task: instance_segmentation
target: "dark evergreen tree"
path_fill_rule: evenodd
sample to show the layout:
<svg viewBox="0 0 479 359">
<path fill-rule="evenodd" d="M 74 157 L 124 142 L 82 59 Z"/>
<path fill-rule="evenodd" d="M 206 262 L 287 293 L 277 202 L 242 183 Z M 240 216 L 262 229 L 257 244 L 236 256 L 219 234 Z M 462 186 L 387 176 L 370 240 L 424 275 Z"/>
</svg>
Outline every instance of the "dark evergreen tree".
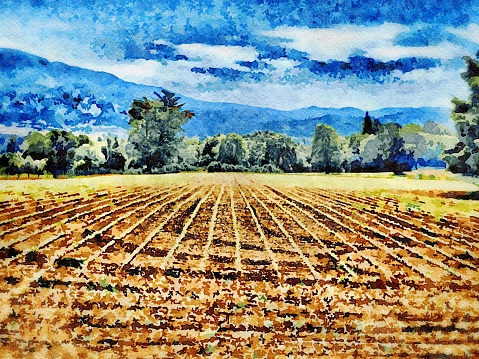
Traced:
<svg viewBox="0 0 479 359">
<path fill-rule="evenodd" d="M 220 141 L 219 135 L 215 135 L 217 136 L 209 137 L 202 141 L 199 151 L 199 156 L 197 166 L 207 166 L 211 163 L 217 160 L 217 151 L 219 147 Z"/>
<path fill-rule="evenodd" d="M 371 118 L 368 113 L 367 111 L 363 122 L 363 127 L 362 134 L 374 134 L 375 132 L 373 126 L 373 122 Z"/>
<path fill-rule="evenodd" d="M 414 153 L 405 149 L 405 142 L 399 133 L 401 126 L 395 123 L 389 123 L 380 126 L 377 136 L 365 144 L 364 155 L 370 158 L 364 162 L 363 167 L 366 171 L 377 172 L 392 172 L 399 175 L 405 171 L 409 171 L 415 166 Z"/>
</svg>

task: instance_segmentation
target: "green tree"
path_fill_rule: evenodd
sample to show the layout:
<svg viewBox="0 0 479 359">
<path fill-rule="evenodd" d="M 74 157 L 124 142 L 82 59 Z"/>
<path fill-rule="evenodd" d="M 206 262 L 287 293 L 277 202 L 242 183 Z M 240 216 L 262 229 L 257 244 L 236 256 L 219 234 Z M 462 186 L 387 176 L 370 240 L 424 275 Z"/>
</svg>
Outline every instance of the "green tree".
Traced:
<svg viewBox="0 0 479 359">
<path fill-rule="evenodd" d="M 207 166 L 213 162 L 217 161 L 218 152 L 219 150 L 219 146 L 224 135 L 215 135 L 215 136 L 204 139 L 201 143 L 199 147 L 198 152 L 199 152 L 197 165 L 202 167 Z"/>
<path fill-rule="evenodd" d="M 298 161 L 297 152 L 298 144 L 289 136 L 268 131 L 258 131 L 245 137 L 248 150 L 247 162 L 252 166 L 268 169 L 275 168 L 279 171 L 287 172 L 291 172 L 303 170 L 303 165 Z"/>
<path fill-rule="evenodd" d="M 34 132 L 30 133 L 25 139 L 22 145 L 23 151 L 24 151 L 23 156 L 25 159 L 28 155 L 34 160 L 40 160 L 48 158 L 52 150 L 52 146 L 51 142 L 48 137 L 40 132 Z"/>
<path fill-rule="evenodd" d="M 197 168 L 198 161 L 200 157 L 200 141 L 198 137 L 194 137 L 190 138 L 185 136 L 181 142 L 178 147 L 179 156 L 178 158 L 178 162 L 184 170 L 196 170 Z"/>
<path fill-rule="evenodd" d="M 475 176 L 479 175 L 479 61 L 470 57 L 464 57 L 467 67 L 466 72 L 461 74 L 462 78 L 466 81 L 471 91 L 469 101 L 463 101 L 457 98 L 453 99 L 454 108 L 452 112 L 452 116 L 458 136 L 459 141 L 454 148 L 446 151 L 445 161 L 448 163 L 448 167 L 452 172 Z M 479 59 L 479 53 L 475 56 Z"/>
<path fill-rule="evenodd" d="M 333 172 L 339 172 L 341 169 L 341 144 L 339 136 L 335 130 L 331 127 L 323 124 L 318 124 L 316 127 L 312 142 L 311 163 L 311 167 L 313 171 L 324 172 L 328 173 Z"/>
<path fill-rule="evenodd" d="M 132 128 L 130 132 L 128 140 L 130 145 L 130 154 L 133 158 L 131 166 L 142 169 L 147 173 L 151 173 L 168 164 L 174 163 L 178 155 L 177 146 L 181 139 L 179 135 L 182 130 L 182 125 L 186 123 L 190 118 L 194 116 L 193 112 L 181 110 L 183 105 L 178 103 L 179 99 L 172 93 L 162 89 L 163 95 L 155 93 L 159 98 L 155 100 L 151 100 L 146 98 L 142 100 L 134 100 L 128 113 L 130 118 L 129 123 Z"/>
<path fill-rule="evenodd" d="M 221 141 L 218 152 L 218 161 L 221 163 L 233 165 L 241 165 L 245 162 L 246 153 L 245 148 L 243 142 L 243 138 L 239 135 L 235 133 L 229 134 Z"/>
<path fill-rule="evenodd" d="M 270 137 L 266 143 L 266 148 L 265 159 L 267 163 L 272 164 L 281 170 L 285 172 L 293 172 L 297 170 L 297 163 L 298 165 L 296 150 L 297 144 L 288 136 L 280 134 L 275 134 Z"/>
<path fill-rule="evenodd" d="M 20 146 L 18 142 L 18 137 L 15 135 L 11 135 L 8 142 L 6 150 L 7 153 L 16 153 L 21 151 Z"/>
<path fill-rule="evenodd" d="M 38 132 L 31 133 L 26 138 L 23 145 L 24 149 L 23 156 L 24 159 L 29 156 L 34 160 L 39 160 L 46 159 L 45 169 L 56 178 L 61 175 L 67 174 L 73 167 L 76 149 L 82 145 L 91 143 L 87 135 L 82 135 L 77 136 L 70 132 L 63 130 L 54 129 L 45 135 Z"/>
<path fill-rule="evenodd" d="M 19 177 L 22 172 L 22 168 L 23 164 L 21 154 L 17 153 L 12 153 L 10 152 L 5 154 L 8 162 L 5 170 L 8 175 L 16 175 Z"/>
<path fill-rule="evenodd" d="M 76 136 L 72 133 L 64 130 L 52 130 L 46 135 L 51 144 L 51 151 L 47 160 L 46 169 L 56 178 L 61 174 L 65 175 L 72 169 L 75 156 L 75 152 L 77 148 L 85 144 L 90 144 L 89 138 L 85 135 Z"/>
<path fill-rule="evenodd" d="M 406 151 L 405 142 L 400 133 L 401 126 L 395 123 L 389 123 L 380 126 L 377 136 L 370 136 L 364 146 L 363 154 L 363 167 L 368 171 L 377 172 L 382 171 L 393 172 L 399 174 L 411 170 L 415 164 L 414 157 L 414 152 L 410 151 Z"/>
<path fill-rule="evenodd" d="M 101 151 L 104 157 L 105 157 L 105 161 L 102 166 L 107 172 L 123 172 L 126 162 L 125 156 L 122 151 L 117 137 L 107 137 L 106 142 L 106 146 L 101 146 Z"/>
<path fill-rule="evenodd" d="M 25 158 L 22 157 L 22 172 L 27 174 L 29 178 L 31 174 L 35 174 L 39 177 L 43 172 L 46 165 L 47 160 L 45 158 L 40 160 L 34 160 L 30 155 Z"/>
<path fill-rule="evenodd" d="M 73 164 L 73 168 L 76 175 L 88 175 L 98 173 L 100 173 L 102 166 L 106 163 L 102 155 L 98 149 L 93 146 L 89 144 L 84 144 L 76 149 Z"/>
</svg>

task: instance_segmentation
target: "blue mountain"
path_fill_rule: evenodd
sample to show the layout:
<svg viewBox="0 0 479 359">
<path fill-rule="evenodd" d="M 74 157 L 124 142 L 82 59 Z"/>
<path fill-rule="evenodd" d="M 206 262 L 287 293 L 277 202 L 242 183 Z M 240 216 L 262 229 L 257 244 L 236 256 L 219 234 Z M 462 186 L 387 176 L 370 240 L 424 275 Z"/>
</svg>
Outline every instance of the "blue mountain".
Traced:
<svg viewBox="0 0 479 359">
<path fill-rule="evenodd" d="M 144 97 L 153 98 L 162 88 L 142 85 L 124 81 L 108 73 L 93 71 L 56 62 L 50 62 L 43 58 L 19 51 L 8 49 L 0 49 L 0 124 L 9 127 L 38 130 L 60 128 L 90 133 L 120 130 L 124 131 L 129 129 L 127 112 L 133 100 Z M 323 123 L 332 126 L 342 135 L 348 135 L 360 131 L 365 112 L 356 108 L 324 108 L 312 107 L 296 110 L 286 111 L 235 104 L 200 101 L 177 94 L 184 104 L 184 108 L 194 112 L 195 116 L 184 127 L 186 135 L 202 138 L 216 134 L 234 132 L 242 134 L 250 133 L 256 130 L 268 130 L 282 133 L 299 138 L 311 139 L 316 124 Z M 369 112 L 373 118 L 377 118 L 384 123 L 393 121 L 403 125 L 411 122 L 422 124 L 429 120 L 448 125 L 450 110 L 446 108 L 423 107 L 425 108 L 387 108 Z"/>
</svg>

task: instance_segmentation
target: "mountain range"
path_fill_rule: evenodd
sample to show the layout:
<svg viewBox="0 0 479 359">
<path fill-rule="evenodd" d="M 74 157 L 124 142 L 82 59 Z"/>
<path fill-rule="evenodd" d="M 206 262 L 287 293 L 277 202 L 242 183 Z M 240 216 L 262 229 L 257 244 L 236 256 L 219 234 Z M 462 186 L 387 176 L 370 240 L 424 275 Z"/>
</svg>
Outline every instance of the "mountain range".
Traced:
<svg viewBox="0 0 479 359">
<path fill-rule="evenodd" d="M 26 132 L 31 129 L 38 130 L 61 128 L 92 134 L 99 132 L 126 135 L 129 126 L 127 112 L 133 100 L 144 97 L 155 98 L 154 94 L 162 89 L 124 81 L 113 75 L 71 66 L 58 62 L 52 62 L 28 53 L 10 49 L 0 49 L 0 132 Z M 196 114 L 184 127 L 187 136 L 197 136 L 202 138 L 220 133 L 235 132 L 241 134 L 250 133 L 256 130 L 268 130 L 286 134 L 299 139 L 310 140 L 313 134 L 315 126 L 320 123 L 332 126 L 342 135 L 350 135 L 361 130 L 365 111 L 357 108 L 321 108 L 315 107 L 286 111 L 229 103 L 200 101 L 177 94 L 186 108 Z M 422 107 L 420 108 L 385 108 L 378 110 L 369 111 L 370 117 L 379 119 L 382 123 L 393 122 L 401 124 L 414 123 L 422 125 L 431 120 L 451 128 L 450 109 L 441 107 Z"/>
</svg>

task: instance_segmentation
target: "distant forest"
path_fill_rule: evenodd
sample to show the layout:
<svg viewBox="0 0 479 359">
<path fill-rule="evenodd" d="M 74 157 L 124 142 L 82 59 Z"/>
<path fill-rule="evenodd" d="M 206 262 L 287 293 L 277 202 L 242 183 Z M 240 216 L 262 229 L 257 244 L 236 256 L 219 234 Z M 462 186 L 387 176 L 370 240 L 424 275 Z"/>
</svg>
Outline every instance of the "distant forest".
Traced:
<svg viewBox="0 0 479 359">
<path fill-rule="evenodd" d="M 398 174 L 423 166 L 447 168 L 453 172 L 477 176 L 479 172 L 479 88 L 477 84 L 479 77 L 479 61 L 466 57 L 467 70 L 463 75 L 471 90 L 469 102 L 453 98 L 454 107 L 452 115 L 457 131 L 457 136 L 430 120 L 423 126 L 412 124 L 381 123 L 365 113 L 361 132 L 345 137 L 339 136 L 335 129 L 323 124 L 318 124 L 310 141 L 298 141 L 287 135 L 266 131 L 259 131 L 244 135 L 234 133 L 220 134 L 202 139 L 182 136 L 182 127 L 195 114 L 183 108 L 175 94 L 165 90 L 160 94 L 155 92 L 156 99 L 143 98 L 133 101 L 128 112 L 130 129 L 128 139 L 104 136 L 96 138 L 59 129 L 54 129 L 47 132 L 32 132 L 23 138 L 13 135 L 9 138 L 6 150 L 0 156 L 0 174 L 17 176 L 50 174 L 54 177 L 114 173 L 152 174 L 204 170 L 211 172 L 253 172 L 276 173 L 322 172 L 329 173 L 352 172 L 391 172 Z"/>
</svg>

